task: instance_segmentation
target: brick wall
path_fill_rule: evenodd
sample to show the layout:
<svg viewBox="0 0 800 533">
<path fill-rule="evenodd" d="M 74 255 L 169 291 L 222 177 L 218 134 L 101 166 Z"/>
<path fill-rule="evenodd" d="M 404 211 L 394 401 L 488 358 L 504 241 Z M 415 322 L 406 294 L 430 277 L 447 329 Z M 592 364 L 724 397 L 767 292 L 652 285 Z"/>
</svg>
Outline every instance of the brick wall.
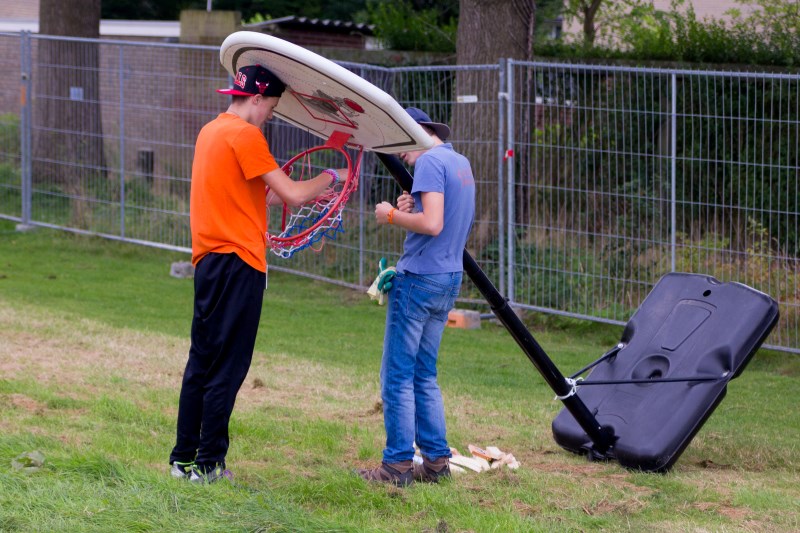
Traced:
<svg viewBox="0 0 800 533">
<path fill-rule="evenodd" d="M 20 114 L 21 82 L 20 51 L 20 40 L 18 36 L 0 35 L 0 72 L 3 72 L 0 76 L 0 114 L 9 113 Z"/>
<path fill-rule="evenodd" d="M 112 173 L 119 169 L 119 153 L 124 149 L 126 176 L 136 173 L 138 153 L 143 150 L 153 150 L 156 176 L 188 177 L 195 137 L 203 125 L 227 107 L 229 99 L 214 90 L 228 85 L 227 74 L 220 64 L 218 49 L 168 47 L 119 45 L 112 41 L 103 41 L 99 46 L 99 96 L 107 166 Z M 19 50 L 21 39 L 19 35 L 0 35 L 0 68 L 4 74 L 0 79 L 0 113 L 10 113 L 19 116 L 21 91 Z M 69 88 L 42 86 L 38 50 L 41 40 L 33 36 L 31 42 L 33 65 L 32 116 L 34 131 L 41 122 L 39 102 L 69 98 Z M 71 42 L 69 46 L 90 46 L 84 43 Z M 126 142 L 120 147 L 121 135 Z"/>
</svg>

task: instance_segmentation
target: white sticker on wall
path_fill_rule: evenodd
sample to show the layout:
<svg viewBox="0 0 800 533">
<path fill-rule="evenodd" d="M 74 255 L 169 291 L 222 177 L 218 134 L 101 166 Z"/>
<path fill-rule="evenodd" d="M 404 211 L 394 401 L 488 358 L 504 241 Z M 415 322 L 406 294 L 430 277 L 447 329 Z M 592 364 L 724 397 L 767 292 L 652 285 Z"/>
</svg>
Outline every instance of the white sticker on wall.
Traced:
<svg viewBox="0 0 800 533">
<path fill-rule="evenodd" d="M 479 100 L 478 99 L 477 95 L 459 95 L 455 98 L 457 98 L 457 103 L 475 103 Z"/>
</svg>

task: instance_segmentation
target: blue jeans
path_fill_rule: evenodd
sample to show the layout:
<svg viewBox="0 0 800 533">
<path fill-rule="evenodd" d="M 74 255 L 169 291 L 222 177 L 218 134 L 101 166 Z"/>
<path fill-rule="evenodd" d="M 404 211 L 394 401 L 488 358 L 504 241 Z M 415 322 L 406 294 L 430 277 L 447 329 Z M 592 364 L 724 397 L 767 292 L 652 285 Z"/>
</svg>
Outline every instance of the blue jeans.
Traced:
<svg viewBox="0 0 800 533">
<path fill-rule="evenodd" d="M 447 442 L 443 401 L 437 381 L 437 365 L 438 351 L 448 314 L 452 308 L 459 293 L 463 272 L 422 275 L 406 272 L 396 274 L 389 295 L 383 353 L 380 377 L 386 435 L 386 447 L 383 453 L 383 461 L 390 464 L 413 459 L 414 452 L 413 443 L 417 443 L 422 454 L 433 460 L 452 456 Z"/>
</svg>

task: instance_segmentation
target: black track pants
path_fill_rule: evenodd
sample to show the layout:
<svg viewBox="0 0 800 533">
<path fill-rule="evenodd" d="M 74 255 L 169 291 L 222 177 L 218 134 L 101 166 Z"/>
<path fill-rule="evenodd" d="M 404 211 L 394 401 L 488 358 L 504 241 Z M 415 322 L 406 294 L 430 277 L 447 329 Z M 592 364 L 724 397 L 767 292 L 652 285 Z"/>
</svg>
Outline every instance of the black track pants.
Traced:
<svg viewBox="0 0 800 533">
<path fill-rule="evenodd" d="M 196 461 L 201 468 L 209 469 L 218 464 L 224 465 L 229 443 L 228 427 L 236 396 L 245 378 L 250 366 L 261 313 L 265 283 L 265 274 L 251 267 L 235 254 L 220 254 L 210 253 L 197 264 L 194 280 L 195 291 L 194 310 L 191 333 L 191 346 L 181 388 L 177 424 L 177 442 L 170 456 L 170 463 Z"/>
</svg>

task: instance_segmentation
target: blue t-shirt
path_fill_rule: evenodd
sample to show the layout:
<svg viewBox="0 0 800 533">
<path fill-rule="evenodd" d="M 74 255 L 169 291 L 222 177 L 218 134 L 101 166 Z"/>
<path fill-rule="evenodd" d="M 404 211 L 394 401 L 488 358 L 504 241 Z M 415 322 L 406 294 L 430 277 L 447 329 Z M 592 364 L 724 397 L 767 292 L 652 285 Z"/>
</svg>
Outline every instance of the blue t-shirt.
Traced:
<svg viewBox="0 0 800 533">
<path fill-rule="evenodd" d="M 444 143 L 433 148 L 421 155 L 415 163 L 414 180 L 411 192 L 418 210 L 424 210 L 420 195 L 425 192 L 438 192 L 444 195 L 444 222 L 442 231 L 436 237 L 408 231 L 404 245 L 404 252 L 396 266 L 399 272 L 410 272 L 418 274 L 432 274 L 458 272 L 463 271 L 463 251 L 474 219 L 475 205 L 475 183 L 470 163 L 463 155 L 456 153 L 450 143 Z"/>
</svg>

